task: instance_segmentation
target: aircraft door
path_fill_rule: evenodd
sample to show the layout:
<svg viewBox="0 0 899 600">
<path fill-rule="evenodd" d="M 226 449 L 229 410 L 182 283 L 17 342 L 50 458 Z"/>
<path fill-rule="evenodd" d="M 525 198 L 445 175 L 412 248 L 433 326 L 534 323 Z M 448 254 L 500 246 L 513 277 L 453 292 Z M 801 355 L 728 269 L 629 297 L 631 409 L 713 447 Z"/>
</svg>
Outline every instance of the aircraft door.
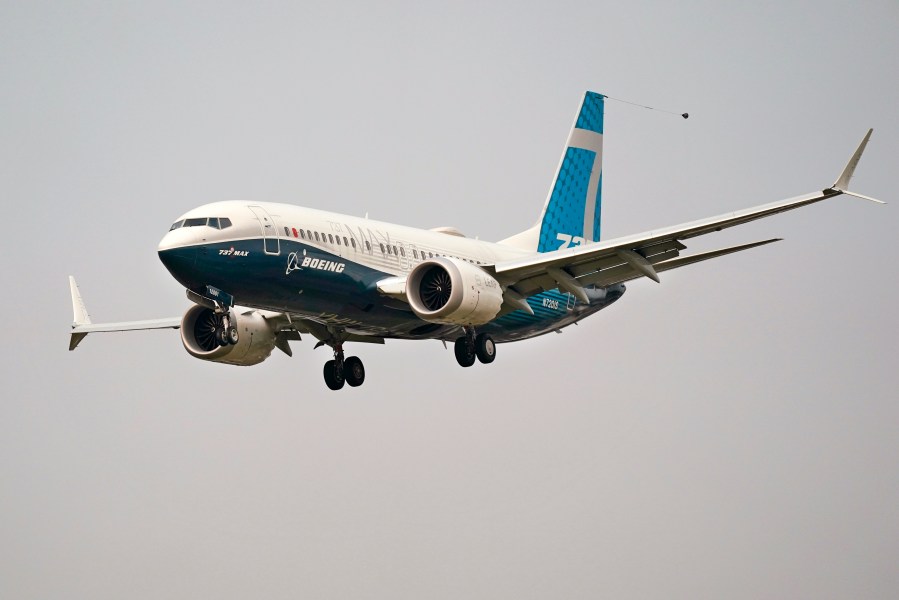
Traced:
<svg viewBox="0 0 899 600">
<path fill-rule="evenodd" d="M 280 254 L 280 241 L 277 224 L 273 217 L 262 207 L 257 205 L 253 205 L 248 207 L 260 223 L 263 239 L 263 245 L 265 254 L 277 255 Z"/>
</svg>

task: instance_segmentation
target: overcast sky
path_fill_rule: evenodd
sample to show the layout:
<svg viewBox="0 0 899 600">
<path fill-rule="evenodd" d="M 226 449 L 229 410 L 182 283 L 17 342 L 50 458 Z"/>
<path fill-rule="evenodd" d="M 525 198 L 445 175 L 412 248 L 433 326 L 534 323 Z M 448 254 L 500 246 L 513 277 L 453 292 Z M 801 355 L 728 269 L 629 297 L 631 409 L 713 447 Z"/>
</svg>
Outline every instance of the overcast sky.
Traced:
<svg viewBox="0 0 899 600">
<path fill-rule="evenodd" d="M 6 216 L 1 256 L 6 343 L 0 346 L 0 595 L 4 598 L 734 598 L 896 598 L 899 593 L 899 381 L 896 172 L 899 153 L 899 5 L 895 2 L 646 3 L 434 3 L 0 2 L 0 196 Z M 66 275 L 74 274 L 95 322 L 177 316 L 190 304 L 156 257 L 156 245 L 178 215 L 205 202 L 238 198 L 291 203 L 423 227 L 452 226 L 493 241 L 529 227 L 538 215 L 579 101 L 585 89 L 691 116 L 688 120 L 611 101 L 606 106 L 603 227 L 606 238 L 675 224 L 822 189 L 833 182 L 869 126 L 876 130 L 852 182 L 854 190 L 892 203 L 885 207 L 846 197 L 688 242 L 692 252 L 778 237 L 786 241 L 661 275 L 662 283 L 632 282 L 621 301 L 562 334 L 499 347 L 495 364 L 462 370 L 438 341 L 351 347 L 366 363 L 365 386 L 331 393 L 320 378 L 328 352 L 307 339 L 249 369 L 191 359 L 174 331 L 90 335 L 73 354 L 67 348 L 71 311 Z"/>
</svg>

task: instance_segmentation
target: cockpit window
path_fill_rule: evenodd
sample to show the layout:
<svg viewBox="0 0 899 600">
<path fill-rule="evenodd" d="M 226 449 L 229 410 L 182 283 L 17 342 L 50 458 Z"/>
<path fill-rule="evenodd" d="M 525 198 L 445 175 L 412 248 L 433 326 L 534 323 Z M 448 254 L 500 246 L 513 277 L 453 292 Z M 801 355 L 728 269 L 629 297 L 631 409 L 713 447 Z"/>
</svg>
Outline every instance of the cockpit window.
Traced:
<svg viewBox="0 0 899 600">
<path fill-rule="evenodd" d="M 178 221 L 172 225 L 169 231 L 184 227 L 207 226 L 218 229 L 224 229 L 233 225 L 229 218 L 221 218 L 213 217 L 211 218 L 191 218 Z"/>
</svg>

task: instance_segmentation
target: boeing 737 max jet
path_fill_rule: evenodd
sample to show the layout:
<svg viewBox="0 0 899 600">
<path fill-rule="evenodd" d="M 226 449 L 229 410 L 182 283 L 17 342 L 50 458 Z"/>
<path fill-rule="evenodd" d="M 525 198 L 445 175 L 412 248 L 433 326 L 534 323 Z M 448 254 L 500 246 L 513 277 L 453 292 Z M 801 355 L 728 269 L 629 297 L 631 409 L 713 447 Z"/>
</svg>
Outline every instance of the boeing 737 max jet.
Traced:
<svg viewBox="0 0 899 600">
<path fill-rule="evenodd" d="M 424 230 L 290 205 L 243 201 L 216 202 L 196 208 L 179 217 L 158 245 L 158 256 L 174 278 L 184 286 L 193 305 L 179 318 L 95 325 L 89 318 L 74 278 L 69 277 L 74 311 L 70 351 L 89 333 L 178 327 L 185 350 L 195 358 L 237 365 L 259 364 L 277 348 L 292 357 L 290 342 L 308 333 L 334 352 L 324 367 L 324 379 L 330 389 L 362 385 L 366 373 L 359 358 L 343 354 L 347 342 L 384 343 L 385 338 L 453 341 L 457 362 L 464 367 L 494 361 L 497 343 L 523 340 L 566 327 L 612 304 L 624 294 L 626 281 L 646 277 L 659 282 L 659 273 L 777 241 L 772 239 L 681 257 L 685 240 L 841 195 L 877 200 L 848 191 L 848 184 L 872 132 L 868 131 L 835 183 L 819 191 L 786 200 L 671 227 L 605 241 L 600 236 L 604 95 L 587 91 L 582 101 L 547 198 L 535 226 L 495 244 L 468 238 L 453 228 Z"/>
</svg>

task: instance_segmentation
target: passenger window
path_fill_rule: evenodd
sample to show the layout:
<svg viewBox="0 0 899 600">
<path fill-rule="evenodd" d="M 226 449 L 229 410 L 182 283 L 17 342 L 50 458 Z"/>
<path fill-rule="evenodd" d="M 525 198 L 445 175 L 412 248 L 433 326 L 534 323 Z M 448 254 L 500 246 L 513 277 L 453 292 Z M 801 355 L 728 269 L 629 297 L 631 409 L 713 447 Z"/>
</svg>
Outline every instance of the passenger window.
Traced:
<svg viewBox="0 0 899 600">
<path fill-rule="evenodd" d="M 344 235 L 343 239 L 344 243 L 345 246 L 349 246 L 349 243 L 346 237 Z"/>
<path fill-rule="evenodd" d="M 393 252 L 394 254 L 398 254 L 396 245 L 392 246 Z"/>
<path fill-rule="evenodd" d="M 183 224 L 183 220 L 175 222 L 172 226 L 171 225 L 170 231 L 180 228 Z"/>
<path fill-rule="evenodd" d="M 293 232 L 293 237 L 295 238 L 299 237 L 298 232 L 296 228 L 291 228 L 292 234 Z"/>
<path fill-rule="evenodd" d="M 231 220 L 228 218 L 219 218 L 220 228 L 220 229 L 224 229 L 231 226 L 232 224 Z"/>
<path fill-rule="evenodd" d="M 337 245 L 341 245 L 341 240 L 340 236 L 336 236 L 336 239 Z"/>
<path fill-rule="evenodd" d="M 403 247 L 398 248 L 400 249 L 401 256 L 405 257 L 405 252 Z"/>
<path fill-rule="evenodd" d="M 372 248 L 370 242 L 366 240 L 365 242 L 368 253 L 372 251 Z"/>
<path fill-rule="evenodd" d="M 328 234 L 329 242 L 332 244 L 334 244 L 334 240 L 332 234 Z"/>
<path fill-rule="evenodd" d="M 355 239 L 351 239 L 351 243 L 354 250 L 356 249 L 356 244 Z"/>
<path fill-rule="evenodd" d="M 299 232 L 300 236 L 302 239 L 306 239 L 306 236 L 304 230 L 300 229 Z"/>
<path fill-rule="evenodd" d="M 413 249 L 413 255 L 415 259 L 418 259 L 418 253 L 416 249 Z"/>
<path fill-rule="evenodd" d="M 379 243 L 382 254 L 384 254 L 386 253 L 385 246 L 382 244 L 380 244 Z"/>
<path fill-rule="evenodd" d="M 317 231 L 315 233 L 314 231 L 315 239 L 317 242 L 320 241 L 319 234 Z"/>
</svg>

